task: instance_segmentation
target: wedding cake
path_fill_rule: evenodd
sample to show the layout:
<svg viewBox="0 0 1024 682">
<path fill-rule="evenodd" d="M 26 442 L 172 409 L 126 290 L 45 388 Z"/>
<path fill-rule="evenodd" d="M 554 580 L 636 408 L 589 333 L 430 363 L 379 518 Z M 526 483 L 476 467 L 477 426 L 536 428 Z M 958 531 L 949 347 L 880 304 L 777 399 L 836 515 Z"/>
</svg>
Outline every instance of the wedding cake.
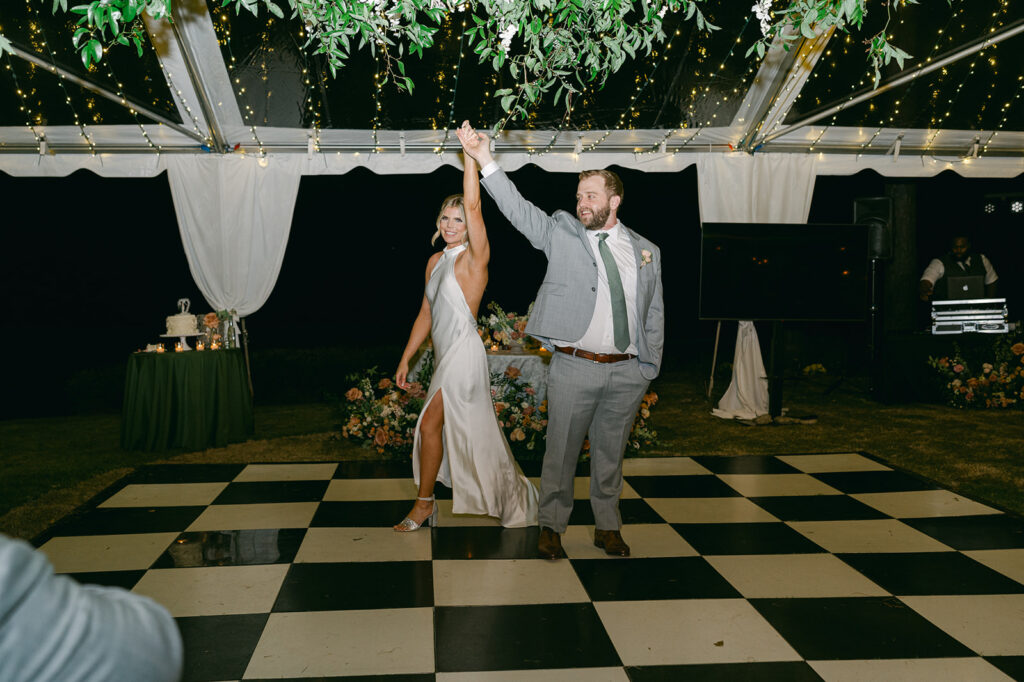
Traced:
<svg viewBox="0 0 1024 682">
<path fill-rule="evenodd" d="M 183 336 L 198 335 L 197 316 L 188 312 L 190 305 L 189 299 L 182 299 L 178 301 L 179 314 L 166 317 L 167 336 Z"/>
</svg>

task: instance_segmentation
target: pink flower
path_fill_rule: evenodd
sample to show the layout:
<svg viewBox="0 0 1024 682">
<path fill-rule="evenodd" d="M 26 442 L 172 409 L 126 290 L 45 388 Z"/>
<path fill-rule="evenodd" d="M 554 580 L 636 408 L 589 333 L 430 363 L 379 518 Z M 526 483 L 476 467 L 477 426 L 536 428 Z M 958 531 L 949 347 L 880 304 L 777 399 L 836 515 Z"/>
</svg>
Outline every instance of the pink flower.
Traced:
<svg viewBox="0 0 1024 682">
<path fill-rule="evenodd" d="M 953 366 L 953 371 L 957 373 L 962 372 L 964 368 L 965 367 L 961 364 L 957 364 Z"/>
</svg>

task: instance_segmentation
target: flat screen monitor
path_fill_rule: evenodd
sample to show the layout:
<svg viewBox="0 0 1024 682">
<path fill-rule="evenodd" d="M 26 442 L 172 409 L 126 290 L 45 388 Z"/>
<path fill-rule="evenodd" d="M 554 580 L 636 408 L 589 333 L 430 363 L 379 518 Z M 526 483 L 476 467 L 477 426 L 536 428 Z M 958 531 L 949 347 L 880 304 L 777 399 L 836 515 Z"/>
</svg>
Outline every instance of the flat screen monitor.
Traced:
<svg viewBox="0 0 1024 682">
<path fill-rule="evenodd" d="M 868 317 L 868 284 L 869 278 L 868 229 L 865 225 L 833 224 L 704 223 L 702 227 L 699 314 L 700 319 L 723 320 L 860 321 Z"/>
</svg>

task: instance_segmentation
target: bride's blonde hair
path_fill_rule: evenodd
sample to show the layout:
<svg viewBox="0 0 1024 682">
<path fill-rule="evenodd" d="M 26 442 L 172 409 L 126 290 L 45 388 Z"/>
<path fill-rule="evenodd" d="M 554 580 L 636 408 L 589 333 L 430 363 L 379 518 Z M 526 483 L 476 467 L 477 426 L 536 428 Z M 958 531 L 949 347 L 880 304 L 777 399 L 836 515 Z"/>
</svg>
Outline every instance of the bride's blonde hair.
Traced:
<svg viewBox="0 0 1024 682">
<path fill-rule="evenodd" d="M 452 207 L 457 207 L 464 224 L 467 225 L 465 211 L 462 194 L 456 194 L 448 197 L 443 201 L 436 220 L 436 231 L 431 240 L 431 245 L 434 245 L 441 236 L 441 220 L 446 210 Z M 466 236 L 466 242 L 469 239 L 468 230 Z"/>
</svg>

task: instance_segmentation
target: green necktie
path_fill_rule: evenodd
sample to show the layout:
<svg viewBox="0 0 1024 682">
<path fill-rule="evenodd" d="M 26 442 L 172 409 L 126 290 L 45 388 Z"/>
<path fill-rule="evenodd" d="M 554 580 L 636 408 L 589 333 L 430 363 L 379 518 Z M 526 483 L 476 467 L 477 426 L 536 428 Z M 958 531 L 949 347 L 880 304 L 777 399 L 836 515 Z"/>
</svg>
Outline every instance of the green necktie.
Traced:
<svg viewBox="0 0 1024 682">
<path fill-rule="evenodd" d="M 606 242 L 608 235 L 607 231 L 599 235 L 599 252 L 605 267 L 610 293 L 613 323 L 614 343 L 619 352 L 624 352 L 628 347 L 630 342 L 629 338 L 627 308 L 620 275 L 614 258 Z"/>
</svg>

